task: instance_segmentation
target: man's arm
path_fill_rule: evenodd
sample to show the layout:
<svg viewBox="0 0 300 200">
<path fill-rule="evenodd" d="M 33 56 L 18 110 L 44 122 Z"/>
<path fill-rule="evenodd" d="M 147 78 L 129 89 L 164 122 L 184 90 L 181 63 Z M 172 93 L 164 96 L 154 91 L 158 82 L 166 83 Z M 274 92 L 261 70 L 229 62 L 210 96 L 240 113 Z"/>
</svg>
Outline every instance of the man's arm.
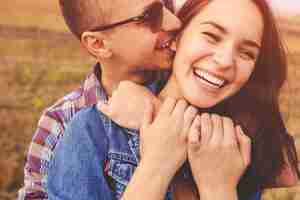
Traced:
<svg viewBox="0 0 300 200">
<path fill-rule="evenodd" d="M 87 109 L 82 111 L 74 117 L 67 128 L 63 137 L 57 146 L 50 164 L 48 172 L 48 182 L 47 180 L 48 196 L 49 200 L 81 200 L 85 199 L 96 200 L 107 200 L 112 199 L 112 193 L 106 181 L 103 170 L 107 146 L 107 142 L 102 124 L 102 123 L 97 112 L 94 112 L 92 108 Z"/>
<path fill-rule="evenodd" d="M 31 142 L 29 148 L 24 169 L 24 185 L 19 191 L 18 200 L 28 200 L 32 199 L 39 200 L 47 200 L 47 195 L 45 186 L 47 174 L 47 170 L 50 159 L 54 148 L 60 135 L 64 132 L 62 121 L 59 120 L 57 115 L 49 111 L 44 112 L 39 121 L 38 126 Z"/>
</svg>

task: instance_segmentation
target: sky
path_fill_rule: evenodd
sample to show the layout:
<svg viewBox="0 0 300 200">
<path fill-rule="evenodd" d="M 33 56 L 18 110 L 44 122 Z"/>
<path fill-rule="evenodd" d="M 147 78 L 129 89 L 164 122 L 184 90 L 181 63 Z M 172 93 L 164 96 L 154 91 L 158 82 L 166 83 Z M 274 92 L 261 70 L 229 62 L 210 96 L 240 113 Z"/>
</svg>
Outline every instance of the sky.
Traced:
<svg viewBox="0 0 300 200">
<path fill-rule="evenodd" d="M 300 15 L 300 0 L 269 0 L 274 7 L 276 11 L 280 12 L 281 14 L 296 15 Z"/>
</svg>

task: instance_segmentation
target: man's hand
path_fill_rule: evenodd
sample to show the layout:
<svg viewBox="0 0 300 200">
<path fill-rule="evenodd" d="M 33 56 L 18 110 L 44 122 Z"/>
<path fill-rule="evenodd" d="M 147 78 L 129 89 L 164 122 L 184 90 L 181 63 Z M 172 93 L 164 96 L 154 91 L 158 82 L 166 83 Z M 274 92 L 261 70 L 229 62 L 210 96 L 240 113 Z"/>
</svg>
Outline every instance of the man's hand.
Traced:
<svg viewBox="0 0 300 200">
<path fill-rule="evenodd" d="M 121 126 L 127 128 L 136 129 L 138 130 L 141 126 L 143 113 L 148 101 L 149 102 L 153 102 L 155 105 L 156 97 L 145 87 L 129 81 L 121 81 L 117 89 L 113 91 L 113 93 L 108 102 L 99 102 L 97 105 L 98 110 L 103 113 L 116 123 Z"/>
<path fill-rule="evenodd" d="M 189 105 L 183 100 L 176 101 L 175 99 L 167 98 L 161 107 L 155 119 L 153 121 L 153 107 L 151 103 L 145 107 L 145 112 L 142 127 L 140 133 L 140 145 L 141 159 L 123 195 L 122 199 L 132 199 L 138 195 L 141 197 L 135 199 L 143 199 L 140 194 L 144 194 L 146 199 L 163 199 L 170 183 L 176 172 L 186 159 L 187 157 L 187 136 L 193 120 L 198 110 Z"/>
<path fill-rule="evenodd" d="M 153 110 L 149 109 L 146 109 L 142 128 L 140 132 L 141 144 L 141 162 L 147 163 L 154 166 L 164 174 L 164 176 L 171 178 L 181 166 L 187 158 L 187 136 L 194 118 L 195 118 L 198 110 L 193 107 L 188 105 L 186 101 L 182 100 L 177 101 L 171 98 L 167 98 L 161 107 L 156 117 L 153 122 Z"/>
</svg>

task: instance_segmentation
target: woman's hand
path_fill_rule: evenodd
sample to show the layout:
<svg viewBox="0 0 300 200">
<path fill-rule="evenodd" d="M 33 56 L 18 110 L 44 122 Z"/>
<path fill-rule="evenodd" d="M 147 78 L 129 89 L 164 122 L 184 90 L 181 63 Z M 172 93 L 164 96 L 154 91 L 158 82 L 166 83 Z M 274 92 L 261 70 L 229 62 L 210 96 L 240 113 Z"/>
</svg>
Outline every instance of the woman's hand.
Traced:
<svg viewBox="0 0 300 200">
<path fill-rule="evenodd" d="M 153 113 L 151 109 L 146 109 L 143 125 L 140 134 L 141 142 L 140 146 L 141 156 L 141 160 L 146 162 L 154 166 L 158 166 L 160 171 L 165 176 L 172 178 L 180 166 L 184 163 L 187 158 L 187 135 L 194 119 L 197 113 L 197 109 L 188 105 L 186 101 L 182 100 L 177 101 L 171 98 L 167 98 L 163 103 L 154 121 L 152 115 Z"/>
<path fill-rule="evenodd" d="M 159 101 L 146 87 L 137 84 L 130 81 L 121 81 L 117 89 L 113 91 L 113 93 L 108 102 L 99 102 L 97 105 L 98 110 L 107 116 L 116 123 L 122 127 L 134 129 L 138 130 L 141 126 L 143 113 L 147 103 L 149 101 L 155 104 Z"/>
<path fill-rule="evenodd" d="M 228 196 L 228 199 L 236 199 L 236 187 L 240 179 L 250 162 L 251 144 L 249 137 L 244 134 L 240 126 L 235 127 L 231 119 L 214 114 L 211 115 L 206 113 L 196 117 L 189 133 L 188 142 L 189 140 L 188 157 L 194 178 L 196 182 L 201 198 L 206 199 L 216 199 L 220 197 Z"/>
<path fill-rule="evenodd" d="M 143 123 L 140 134 L 140 143 L 141 159 L 123 195 L 122 199 L 163 199 L 167 190 L 171 180 L 181 165 L 183 164 L 187 157 L 187 136 L 195 115 L 196 117 L 197 110 L 191 106 L 190 106 L 183 100 L 176 101 L 175 99 L 167 98 L 161 107 L 155 119 L 153 121 L 153 107 L 150 102 L 148 107 L 146 106 Z"/>
</svg>

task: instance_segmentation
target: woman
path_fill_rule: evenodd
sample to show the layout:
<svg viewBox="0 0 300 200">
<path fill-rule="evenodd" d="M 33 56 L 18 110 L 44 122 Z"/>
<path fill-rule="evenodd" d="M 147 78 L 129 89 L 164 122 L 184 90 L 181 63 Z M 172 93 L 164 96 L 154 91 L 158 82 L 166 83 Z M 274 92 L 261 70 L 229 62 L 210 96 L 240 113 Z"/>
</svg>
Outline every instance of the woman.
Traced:
<svg viewBox="0 0 300 200">
<path fill-rule="evenodd" d="M 201 113 L 205 112 L 216 113 L 230 117 L 235 123 L 240 124 L 251 139 L 252 143 L 251 165 L 239 183 L 238 191 L 242 200 L 248 197 L 255 191 L 268 187 L 278 185 L 278 179 L 284 170 L 287 170 L 291 177 L 291 181 L 287 185 L 295 184 L 297 168 L 297 158 L 295 149 L 284 125 L 279 109 L 278 99 L 279 91 L 286 78 L 286 58 L 272 14 L 266 2 L 261 0 L 243 1 L 237 0 L 223 1 L 219 0 L 211 1 L 192 0 L 187 2 L 179 12 L 179 17 L 183 20 L 184 27 L 178 38 L 173 70 L 169 80 L 160 95 L 161 99 L 172 97 L 176 99 L 184 98 L 191 104 L 199 109 Z M 196 138 L 194 142 L 199 143 L 199 135 L 203 136 L 192 128 L 200 125 L 205 126 L 204 120 L 212 126 L 221 118 L 204 114 L 201 120 L 194 120 L 194 125 L 190 129 L 189 138 Z M 199 166 L 201 162 L 194 162 L 197 157 L 189 150 L 188 157 L 195 180 L 194 189 L 198 189 L 201 197 L 200 182 L 204 175 L 197 175 L 202 170 Z M 139 179 L 143 179 L 143 172 L 135 177 L 125 193 L 124 198 L 131 198 L 132 192 L 138 187 Z M 236 127 L 236 137 L 239 143 L 243 143 L 241 129 Z M 248 163 L 244 162 L 244 167 L 240 167 L 235 180 L 238 181 Z M 117 107 L 115 100 L 119 99 L 118 90 L 109 101 Z M 159 120 L 155 120 L 152 125 L 163 123 L 166 118 L 160 117 Z M 154 132 L 149 125 L 141 132 Z M 148 134 L 142 134 L 141 139 L 144 143 L 141 148 L 150 140 L 142 139 Z M 175 172 L 181 166 L 182 162 L 171 169 Z M 103 105 L 100 109 L 106 113 L 107 109 Z M 142 159 L 150 154 L 142 152 Z M 157 152 L 162 152 L 166 146 L 162 146 Z M 113 112 L 114 108 L 109 108 L 111 117 Z M 240 155 L 241 158 L 247 158 L 247 155 Z M 192 199 L 194 193 L 189 191 Z M 168 101 L 176 107 L 176 103 Z M 179 183 L 184 182 L 178 177 Z M 158 116 L 162 113 L 158 110 Z M 190 186 L 186 190 L 192 190 Z"/>
</svg>

